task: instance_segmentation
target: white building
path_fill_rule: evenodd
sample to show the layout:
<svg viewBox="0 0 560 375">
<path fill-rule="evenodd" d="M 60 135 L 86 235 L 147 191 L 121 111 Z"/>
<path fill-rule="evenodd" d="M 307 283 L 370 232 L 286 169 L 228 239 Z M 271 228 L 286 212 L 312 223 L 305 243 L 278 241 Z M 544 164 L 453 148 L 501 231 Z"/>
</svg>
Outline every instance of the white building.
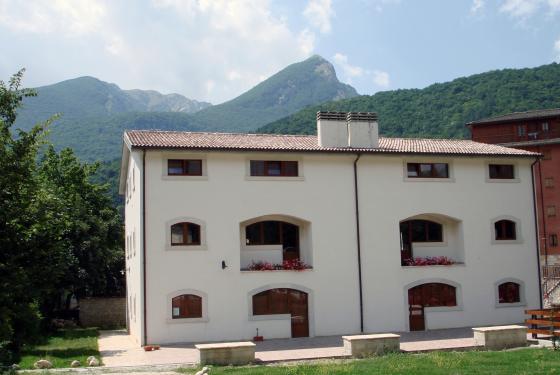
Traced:
<svg viewBox="0 0 560 375">
<path fill-rule="evenodd" d="M 378 138 L 376 115 L 371 113 L 318 113 L 318 136 L 300 136 L 141 131 L 127 131 L 124 136 L 120 190 L 126 197 L 126 263 L 129 331 L 139 344 L 156 343 L 226 341 L 253 338 L 257 333 L 266 339 L 349 334 L 364 332 L 389 332 L 522 322 L 525 309 L 540 306 L 531 165 L 538 155 L 525 151 L 461 140 Z"/>
</svg>

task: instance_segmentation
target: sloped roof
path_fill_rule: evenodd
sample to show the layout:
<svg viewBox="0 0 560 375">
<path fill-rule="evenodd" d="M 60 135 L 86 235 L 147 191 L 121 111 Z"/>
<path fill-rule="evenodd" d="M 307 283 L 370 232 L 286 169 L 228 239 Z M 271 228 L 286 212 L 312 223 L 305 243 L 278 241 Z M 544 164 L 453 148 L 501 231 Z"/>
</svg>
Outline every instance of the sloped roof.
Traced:
<svg viewBox="0 0 560 375">
<path fill-rule="evenodd" d="M 498 116 L 491 117 L 475 121 L 470 122 L 466 125 L 478 125 L 494 123 L 498 123 L 512 121 L 518 121 L 536 119 L 541 119 L 560 116 L 560 108 L 553 109 L 548 109 L 538 110 L 519 112 L 514 112 L 509 114 Z"/>
<path fill-rule="evenodd" d="M 335 148 L 319 147 L 317 136 L 292 135 L 250 134 L 194 132 L 147 130 L 132 130 L 125 132 L 125 139 L 131 148 L 205 150 L 228 151 L 266 151 L 291 152 L 364 153 L 395 154 L 425 154 L 466 155 L 509 156 L 534 157 L 540 154 L 522 150 L 464 140 L 436 139 L 386 138 L 379 138 L 379 148 L 351 148 L 347 147 Z"/>
</svg>

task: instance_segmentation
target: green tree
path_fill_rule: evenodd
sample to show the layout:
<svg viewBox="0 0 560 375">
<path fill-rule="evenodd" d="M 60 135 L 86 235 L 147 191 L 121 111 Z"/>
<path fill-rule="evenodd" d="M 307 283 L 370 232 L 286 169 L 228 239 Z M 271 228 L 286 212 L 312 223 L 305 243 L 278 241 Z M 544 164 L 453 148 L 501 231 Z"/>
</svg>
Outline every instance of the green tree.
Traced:
<svg viewBox="0 0 560 375">
<path fill-rule="evenodd" d="M 107 192 L 107 186 L 92 182 L 93 174 L 98 166 L 81 163 L 69 148 L 57 153 L 51 145 L 45 149 L 47 129 L 52 119 L 34 126 L 29 132 L 12 129 L 23 98 L 36 95 L 33 91 L 21 88 L 23 70 L 12 77 L 7 84 L 0 80 L 0 182 L 0 364 L 10 364 L 21 346 L 39 337 L 40 323 L 51 316 L 61 304 L 62 297 L 74 295 L 79 296 L 115 294 L 122 290 L 122 274 L 124 258 L 120 245 L 122 241 L 122 229 L 120 217 Z"/>
<path fill-rule="evenodd" d="M 53 213 L 47 206 L 49 199 L 39 185 L 35 171 L 37 156 L 45 134 L 49 121 L 37 125 L 28 132 L 19 131 L 14 135 L 11 128 L 16 118 L 17 109 L 24 97 L 34 96 L 34 91 L 20 88 L 23 70 L 12 77 L 8 83 L 0 82 L 0 171 L 0 258 L 0 344 L 0 350 L 5 354 L 0 356 L 7 360 L 6 350 L 15 351 L 25 342 L 35 337 L 38 330 L 40 317 L 38 307 L 41 297 L 52 291 L 53 283 L 64 271 L 64 259 L 66 251 L 56 239 L 62 233 L 50 224 Z"/>
</svg>

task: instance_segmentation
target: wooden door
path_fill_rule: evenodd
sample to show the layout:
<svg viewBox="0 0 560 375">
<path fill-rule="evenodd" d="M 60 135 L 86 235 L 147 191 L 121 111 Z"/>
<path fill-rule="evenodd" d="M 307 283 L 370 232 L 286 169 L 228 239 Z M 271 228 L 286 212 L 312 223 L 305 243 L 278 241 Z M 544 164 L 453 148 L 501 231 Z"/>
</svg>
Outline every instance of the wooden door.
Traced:
<svg viewBox="0 0 560 375">
<path fill-rule="evenodd" d="M 291 318 L 291 337 L 308 337 L 309 335 L 308 304 L 308 294 L 297 290 L 289 289 L 288 302 Z"/>
<path fill-rule="evenodd" d="M 424 308 L 422 305 L 410 304 L 409 307 L 409 321 L 410 331 L 421 331 L 425 330 Z"/>
</svg>

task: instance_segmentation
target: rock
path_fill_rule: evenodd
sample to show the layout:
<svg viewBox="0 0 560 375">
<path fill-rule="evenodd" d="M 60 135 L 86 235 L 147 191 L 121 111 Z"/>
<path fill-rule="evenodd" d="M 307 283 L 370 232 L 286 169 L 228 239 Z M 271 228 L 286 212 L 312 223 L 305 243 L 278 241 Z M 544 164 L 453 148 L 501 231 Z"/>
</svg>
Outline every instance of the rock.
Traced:
<svg viewBox="0 0 560 375">
<path fill-rule="evenodd" d="M 93 367 L 99 366 L 100 364 L 99 360 L 98 359 L 94 357 L 94 358 L 89 361 L 88 362 L 88 366 Z"/>
<path fill-rule="evenodd" d="M 80 361 L 76 360 L 75 360 L 73 361 L 72 361 L 70 366 L 74 368 L 76 367 L 80 367 L 81 365 Z"/>
<path fill-rule="evenodd" d="M 20 370 L 20 366 L 17 364 L 13 364 L 11 367 L 11 369 L 15 371 Z"/>
<path fill-rule="evenodd" d="M 205 375 L 209 373 L 210 369 L 208 367 L 204 367 L 194 375 Z"/>
<path fill-rule="evenodd" d="M 42 360 L 39 360 L 34 363 L 34 367 L 38 369 L 49 369 L 53 367 L 52 363 L 49 361 L 44 359 L 40 359 Z"/>
<path fill-rule="evenodd" d="M 86 359 L 86 363 L 87 361 L 88 363 L 92 360 L 96 358 L 94 356 L 90 356 Z"/>
</svg>

